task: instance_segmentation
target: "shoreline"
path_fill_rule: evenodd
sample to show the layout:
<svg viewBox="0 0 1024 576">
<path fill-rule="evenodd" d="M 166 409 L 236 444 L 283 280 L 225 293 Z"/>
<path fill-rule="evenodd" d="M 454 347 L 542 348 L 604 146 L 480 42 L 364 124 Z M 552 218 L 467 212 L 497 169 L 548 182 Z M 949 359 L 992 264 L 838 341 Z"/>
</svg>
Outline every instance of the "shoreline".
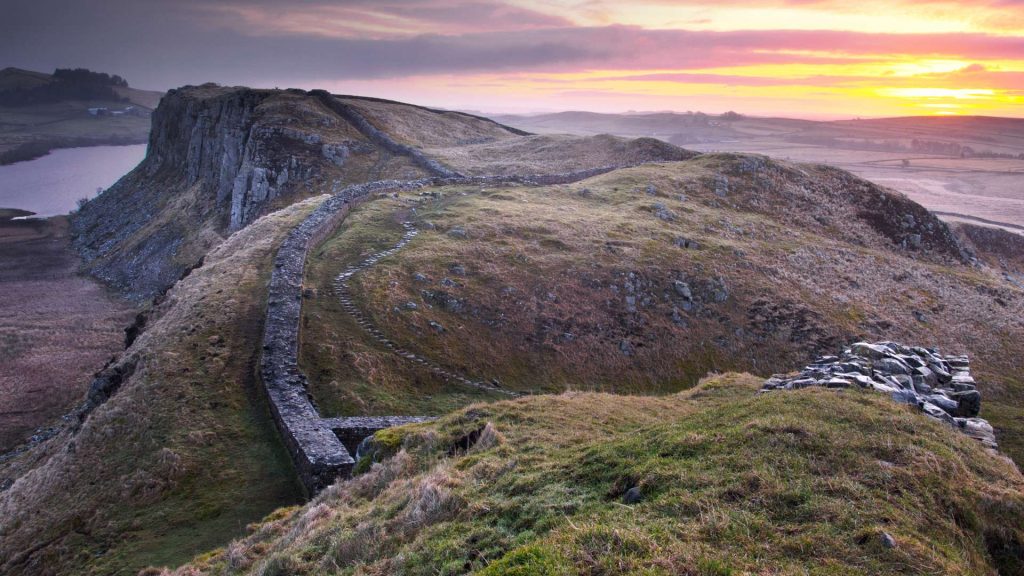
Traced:
<svg viewBox="0 0 1024 576">
<path fill-rule="evenodd" d="M 0 166 L 6 166 L 39 159 L 48 155 L 55 150 L 78 148 L 87 148 L 103 146 L 130 146 L 148 143 L 148 134 L 142 138 L 113 137 L 107 138 L 95 138 L 87 137 L 70 139 L 38 140 L 22 143 L 6 151 L 0 153 Z"/>
</svg>

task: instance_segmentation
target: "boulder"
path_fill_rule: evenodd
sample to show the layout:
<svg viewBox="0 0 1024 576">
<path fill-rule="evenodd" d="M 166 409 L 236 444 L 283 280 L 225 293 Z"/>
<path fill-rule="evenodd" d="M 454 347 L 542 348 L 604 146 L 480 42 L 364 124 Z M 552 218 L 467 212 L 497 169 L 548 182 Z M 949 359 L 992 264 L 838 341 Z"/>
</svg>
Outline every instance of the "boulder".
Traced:
<svg viewBox="0 0 1024 576">
<path fill-rule="evenodd" d="M 677 280 L 673 282 L 673 288 L 677 295 L 687 300 L 692 300 L 692 292 L 688 284 L 681 281 Z"/>
<path fill-rule="evenodd" d="M 643 495 L 641 490 L 639 486 L 634 486 L 625 492 L 622 499 L 623 503 L 629 505 L 639 503 L 642 499 Z"/>
<path fill-rule="evenodd" d="M 885 374 L 890 374 L 909 375 L 911 372 L 911 368 L 902 360 L 896 357 L 885 357 L 874 361 L 872 366 L 875 371 Z"/>
<path fill-rule="evenodd" d="M 970 418 L 977 416 L 979 414 L 981 405 L 981 394 L 976 390 L 966 390 L 962 391 L 954 391 L 946 393 L 950 399 L 957 403 L 956 416 Z"/>
</svg>

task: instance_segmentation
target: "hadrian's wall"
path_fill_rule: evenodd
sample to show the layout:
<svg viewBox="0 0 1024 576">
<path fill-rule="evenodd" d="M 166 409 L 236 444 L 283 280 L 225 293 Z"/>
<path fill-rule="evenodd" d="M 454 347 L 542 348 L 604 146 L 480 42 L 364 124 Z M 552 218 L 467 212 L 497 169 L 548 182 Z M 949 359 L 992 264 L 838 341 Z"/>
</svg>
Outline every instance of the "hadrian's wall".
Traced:
<svg viewBox="0 0 1024 576">
<path fill-rule="evenodd" d="M 336 230 L 354 204 L 374 193 L 414 190 L 430 186 L 519 184 L 526 185 L 551 185 L 568 184 L 620 168 L 613 166 L 553 175 L 495 176 L 470 177 L 447 176 L 406 181 L 380 181 L 350 186 L 330 197 L 289 233 L 276 254 L 269 286 L 260 370 L 263 385 L 269 400 L 273 417 L 296 467 L 302 483 L 311 496 L 340 476 L 349 474 L 355 463 L 353 455 L 338 436 L 344 436 L 350 445 L 358 444 L 358 435 L 364 437 L 384 427 L 422 419 L 414 417 L 381 417 L 366 420 L 366 427 L 355 421 L 347 424 L 340 419 L 325 419 L 319 415 L 307 392 L 307 379 L 298 366 L 299 339 L 304 271 L 307 254 Z"/>
</svg>

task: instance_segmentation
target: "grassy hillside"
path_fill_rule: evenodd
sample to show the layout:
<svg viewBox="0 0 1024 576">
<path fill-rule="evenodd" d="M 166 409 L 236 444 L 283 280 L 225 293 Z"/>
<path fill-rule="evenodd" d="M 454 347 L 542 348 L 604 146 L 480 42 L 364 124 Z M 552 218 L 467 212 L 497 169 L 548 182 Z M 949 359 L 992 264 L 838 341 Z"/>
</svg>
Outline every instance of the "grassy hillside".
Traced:
<svg viewBox="0 0 1024 576">
<path fill-rule="evenodd" d="M 442 575 L 466 573 L 540 575 L 583 574 L 709 575 L 744 574 L 1020 574 L 1024 519 L 1024 478 L 1008 460 L 985 453 L 979 444 L 877 394 L 810 389 L 788 394 L 755 395 L 760 379 L 747 375 L 727 375 L 711 378 L 690 392 L 660 398 L 574 393 L 469 407 L 435 423 L 377 433 L 377 441 L 383 461 L 349 482 L 337 484 L 305 507 L 281 510 L 250 529 L 250 535 L 175 572 L 179 575 L 219 574 Z"/>
<path fill-rule="evenodd" d="M 448 187 L 378 199 L 357 209 L 345 226 L 313 256 L 308 283 L 319 292 L 305 307 L 303 358 L 318 403 L 330 413 L 353 414 L 361 411 L 434 414 L 472 397 L 457 386 L 443 386 L 427 371 L 403 360 L 365 336 L 332 297 L 332 279 L 350 262 L 395 243 L 403 232 L 400 222 L 412 219 L 421 232 L 400 251 L 355 276 L 351 282 L 356 302 L 394 343 L 462 374 L 524 392 L 557 392 L 567 389 L 635 393 L 672 393 L 692 385 L 709 371 L 743 370 L 763 375 L 796 369 L 818 354 L 829 353 L 857 339 L 911 341 L 971 355 L 985 397 L 984 412 L 998 429 L 1005 451 L 1024 461 L 1024 389 L 1015 360 L 1024 352 L 1024 292 L 998 269 L 963 264 L 956 239 L 920 207 L 838 171 L 820 167 L 779 164 L 750 156 L 710 155 L 679 163 L 654 164 L 618 171 L 564 187 Z M 914 229 L 885 220 L 884 214 L 932 232 L 919 249 L 902 246 Z"/>
<path fill-rule="evenodd" d="M 457 112 L 430 109 L 410 104 L 378 99 L 342 96 L 338 99 L 356 108 L 367 120 L 399 142 L 421 148 L 448 147 L 511 139 L 524 134 L 485 118 Z"/>
<path fill-rule="evenodd" d="M 592 167 L 619 166 L 659 160 L 679 160 L 692 157 L 693 153 L 651 138 L 628 139 L 605 134 L 585 137 L 562 135 L 534 135 L 483 142 L 477 142 L 455 147 L 439 147 L 427 149 L 431 154 L 444 159 L 452 167 L 466 174 L 489 175 L 524 175 L 546 173 L 565 173 Z"/>
<path fill-rule="evenodd" d="M 203 265 L 174 287 L 149 314 L 147 329 L 124 355 L 119 365 L 132 367 L 116 394 L 83 421 L 17 458 L 0 463 L 0 479 L 14 481 L 0 495 L 0 574 L 61 574 L 132 575 L 145 564 L 177 564 L 244 531 L 245 525 L 280 507 L 298 502 L 302 496 L 290 463 L 255 384 L 255 363 L 258 356 L 267 281 L 274 251 L 284 235 L 324 198 L 319 196 L 264 217 L 211 252 Z"/>
<path fill-rule="evenodd" d="M 1024 167 L 1024 141 L 1019 136 L 1024 128 L 1023 119 L 973 116 L 942 117 L 934 116 L 824 122 L 782 118 L 730 117 L 668 113 L 632 114 L 600 114 L 581 112 L 567 112 L 534 116 L 497 116 L 498 121 L 539 134 L 611 134 L 627 137 L 651 137 L 699 151 L 761 153 L 777 158 L 801 162 L 824 163 L 843 168 L 871 181 L 897 189 L 951 221 L 960 220 L 1005 226 L 1016 232 L 1024 231 L 1024 200 L 1019 183 Z"/>
<path fill-rule="evenodd" d="M 173 566 L 244 533 L 246 524 L 299 498 L 293 475 L 253 381 L 271 257 L 284 235 L 334 187 L 385 177 L 421 177 L 425 164 L 401 145 L 431 146 L 426 155 L 462 172 L 565 172 L 613 163 L 657 161 L 561 186 L 444 186 L 368 198 L 311 254 L 303 294 L 301 362 L 322 415 L 371 414 L 442 415 L 441 422 L 377 435 L 378 450 L 388 461 L 303 509 L 283 508 L 240 542 L 200 557 L 181 571 L 370 574 L 490 571 L 494 573 L 894 573 L 1007 573 L 1020 546 L 1021 480 L 1009 462 L 881 397 L 818 390 L 759 398 L 752 392 L 761 378 L 857 339 L 906 341 L 969 355 L 984 398 L 982 415 L 995 425 L 1004 451 L 1024 462 L 1024 386 L 1017 361 L 1024 352 L 1024 292 L 1002 265 L 1015 244 L 970 261 L 971 235 L 957 236 L 918 204 L 837 169 L 730 154 L 697 155 L 658 141 L 518 135 L 484 119 L 368 99 L 337 97 L 367 118 L 362 122 L 325 94 L 205 86 L 178 90 L 164 98 L 147 163 L 85 208 L 74 221 L 95 273 L 139 297 L 154 295 L 189 271 L 149 312 L 145 330 L 117 364 L 125 377 L 109 401 L 50 441 L 0 465 L 0 574 L 130 574 L 145 564 Z M 356 307 L 396 345 L 453 372 L 536 397 L 487 405 L 503 395 L 446 380 L 370 338 L 332 293 L 334 280 L 342 269 L 396 243 L 407 221 L 420 231 L 410 243 L 349 280 Z M 229 218 L 243 207 L 252 218 L 233 234 Z M 734 373 L 682 394 L 709 373 Z M 643 498 L 634 506 L 620 501 L 635 486 Z"/>
</svg>

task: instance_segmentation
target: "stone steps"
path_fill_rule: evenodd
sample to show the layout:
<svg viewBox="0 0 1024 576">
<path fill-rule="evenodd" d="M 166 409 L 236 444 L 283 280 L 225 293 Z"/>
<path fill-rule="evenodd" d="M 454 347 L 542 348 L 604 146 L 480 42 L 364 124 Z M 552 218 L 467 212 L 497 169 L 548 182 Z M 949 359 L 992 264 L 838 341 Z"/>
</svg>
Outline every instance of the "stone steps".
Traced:
<svg viewBox="0 0 1024 576">
<path fill-rule="evenodd" d="M 405 246 L 417 235 L 418 231 L 411 222 L 403 222 L 405 232 L 399 241 L 392 247 L 368 256 L 358 263 L 347 267 L 335 278 L 334 289 L 343 310 L 351 316 L 357 325 L 361 328 L 377 342 L 392 351 L 400 357 L 419 366 L 429 368 L 431 372 L 448 381 L 516 397 L 514 392 L 507 391 L 482 381 L 473 380 L 445 368 L 430 360 L 409 351 L 397 347 L 355 304 L 350 291 L 349 282 L 354 275 L 378 263 L 383 259 L 396 253 Z"/>
</svg>

